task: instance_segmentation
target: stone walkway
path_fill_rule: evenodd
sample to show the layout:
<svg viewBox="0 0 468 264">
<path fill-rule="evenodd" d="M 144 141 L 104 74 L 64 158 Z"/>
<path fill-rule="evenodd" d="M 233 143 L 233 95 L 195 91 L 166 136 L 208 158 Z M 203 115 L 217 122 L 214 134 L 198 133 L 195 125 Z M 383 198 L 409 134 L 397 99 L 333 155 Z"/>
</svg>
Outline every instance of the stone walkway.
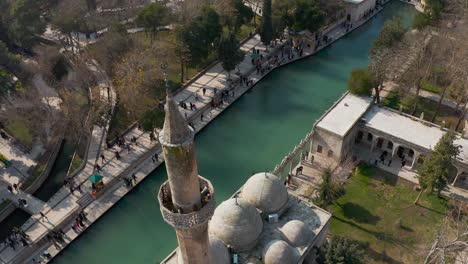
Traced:
<svg viewBox="0 0 468 264">
<path fill-rule="evenodd" d="M 139 183 L 158 166 L 163 162 L 160 156 L 158 163 L 152 160 L 154 153 L 160 153 L 160 147 L 149 139 L 149 134 L 144 133 L 137 128 L 132 129 L 126 136 L 128 142 L 130 138 L 134 136 L 138 138 L 138 145 L 132 144 L 132 150 L 128 153 L 116 146 L 110 149 L 105 149 L 103 145 L 96 142 L 104 142 L 103 138 L 99 138 L 99 128 L 95 127 L 87 161 L 84 169 L 75 179 L 75 183 L 81 184 L 83 193 L 89 193 L 91 184 L 86 182 L 87 178 L 94 172 L 95 161 L 99 159 L 99 150 L 96 146 L 101 146 L 106 161 L 99 161 L 107 188 L 105 194 L 92 201 L 84 210 L 87 215 L 90 224 L 96 220 L 126 194 L 131 188 L 126 187 L 120 179 L 135 174 Z M 199 131 L 254 85 L 263 77 L 268 74 L 267 70 L 263 74 L 257 73 L 251 63 L 250 55 L 253 48 L 259 49 L 265 57 L 266 47 L 261 43 L 259 35 L 255 35 L 242 45 L 241 49 L 247 53 L 245 59 L 238 67 L 241 74 L 247 76 L 254 84 L 250 86 L 245 85 L 232 85 L 227 79 L 228 74 L 223 70 L 219 62 L 196 80 L 175 96 L 175 100 L 179 102 L 194 103 L 197 108 L 193 111 L 181 109 L 182 114 L 191 122 L 197 132 Z M 66 191 L 62 189 L 50 202 L 55 204 L 50 210 L 45 212 L 47 216 L 47 221 L 39 221 L 39 217 L 33 216 L 37 220 L 25 224 L 24 228 L 34 242 L 41 240 L 47 233 L 50 228 L 61 227 L 66 234 L 66 243 L 57 249 L 48 241 L 33 253 L 22 254 L 24 248 L 14 251 L 9 247 L 2 250 L 0 256 L 0 263 L 31 263 L 33 257 L 38 259 L 40 254 L 46 251 L 53 256 L 57 255 L 63 247 L 67 245 L 79 235 L 70 228 L 75 219 L 76 214 L 83 209 L 78 205 L 78 201 L 83 195 L 76 191 L 73 195 L 69 195 L 60 200 Z M 331 42 L 321 46 L 316 52 L 311 48 L 305 47 L 302 58 L 295 53 L 294 59 L 290 60 L 283 58 L 280 66 L 285 65 L 314 54 L 332 43 L 347 33 L 344 28 L 338 27 L 328 34 L 335 36 Z M 234 88 L 235 94 L 224 101 L 220 106 L 213 108 L 209 105 L 216 92 L 217 94 Z M 114 151 L 121 153 L 121 159 L 117 162 Z M 356 24 L 356 28 L 368 21 L 364 20 Z M 232 73 L 231 77 L 236 80 L 236 76 Z M 206 92 L 203 96 L 203 88 L 206 88 Z M 263 65 L 268 63 L 264 60 Z"/>
</svg>

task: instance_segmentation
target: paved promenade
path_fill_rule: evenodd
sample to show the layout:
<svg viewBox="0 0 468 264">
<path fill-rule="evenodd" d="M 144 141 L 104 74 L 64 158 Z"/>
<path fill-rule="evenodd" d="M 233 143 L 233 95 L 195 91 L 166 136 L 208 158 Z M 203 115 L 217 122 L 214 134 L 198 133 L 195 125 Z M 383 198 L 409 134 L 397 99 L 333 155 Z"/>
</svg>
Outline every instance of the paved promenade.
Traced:
<svg viewBox="0 0 468 264">
<path fill-rule="evenodd" d="M 107 189 L 103 195 L 86 203 L 84 211 L 88 217 L 87 226 L 95 221 L 127 193 L 133 187 L 127 187 L 121 179 L 130 177 L 134 172 L 137 184 L 141 181 L 158 166 L 163 162 L 160 154 L 158 161 L 153 161 L 154 153 L 160 153 L 160 148 L 155 141 L 151 142 L 148 132 L 144 133 L 137 128 L 132 129 L 125 137 L 128 143 L 133 136 L 137 137 L 137 144 L 131 144 L 131 151 L 115 146 L 111 149 L 107 149 L 104 145 L 104 128 L 95 127 L 86 164 L 83 170 L 75 179 L 75 184 L 81 184 L 82 193 L 75 191 L 71 196 L 69 191 L 63 188 L 47 203 L 51 208 L 43 212 L 47 216 L 47 220 L 41 219 L 36 215 L 22 227 L 35 243 L 41 241 L 39 249 L 20 248 L 15 251 L 8 247 L 3 249 L 0 253 L 0 263 L 31 263 L 32 258 L 41 259 L 40 254 L 47 251 L 52 257 L 57 254 L 83 231 L 77 232 L 70 228 L 75 221 L 76 215 L 83 210 L 79 203 L 89 197 L 90 183 L 86 182 L 87 178 L 94 173 L 96 161 L 100 165 Z M 261 43 L 259 35 L 255 35 L 242 45 L 241 49 L 247 53 L 245 59 L 239 66 L 240 74 L 247 77 L 252 83 L 248 85 L 244 84 L 240 85 L 235 74 L 231 73 L 232 81 L 227 80 L 228 75 L 218 63 L 175 96 L 175 101 L 195 104 L 195 110 L 180 109 L 191 123 L 197 132 L 199 131 L 253 86 L 263 77 L 268 74 L 269 70 L 262 72 L 257 72 L 251 62 L 250 56 L 254 48 L 260 50 L 265 58 L 272 50 L 271 46 L 268 53 L 265 46 Z M 304 45 L 301 58 L 297 51 L 292 51 L 293 58 L 289 59 L 285 56 L 279 59 L 278 64 L 269 66 L 270 72 L 276 66 L 282 66 L 313 54 L 329 45 L 347 33 L 344 28 L 338 27 L 330 31 L 329 36 L 336 36 L 328 43 L 319 47 L 316 51 Z M 49 241 L 41 240 L 50 230 L 60 228 L 65 232 L 65 242 L 56 247 Z M 230 91 L 229 95 L 218 107 L 211 107 L 211 102 L 214 96 L 225 91 Z M 266 68 L 271 61 L 264 59 L 262 65 Z M 278 44 L 272 53 L 280 55 Z M 355 28 L 367 22 L 364 20 L 359 23 L 355 23 Z M 120 154 L 121 158 L 117 160 L 115 153 L 117 150 Z M 105 158 L 104 162 L 99 158 L 101 152 Z M 42 259 L 45 263 L 48 259 Z M 206 92 L 202 93 L 205 87 Z"/>
</svg>

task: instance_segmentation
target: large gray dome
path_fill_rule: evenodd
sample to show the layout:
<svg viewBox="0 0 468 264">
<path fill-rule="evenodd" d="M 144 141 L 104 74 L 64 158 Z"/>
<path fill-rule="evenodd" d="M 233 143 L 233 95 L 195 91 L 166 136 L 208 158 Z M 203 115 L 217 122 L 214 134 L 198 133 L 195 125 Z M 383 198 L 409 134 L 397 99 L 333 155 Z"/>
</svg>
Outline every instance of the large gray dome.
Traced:
<svg viewBox="0 0 468 264">
<path fill-rule="evenodd" d="M 288 198 L 288 194 L 286 188 L 279 178 L 272 174 L 268 173 L 258 173 L 250 177 L 242 189 L 242 198 L 247 202 L 253 205 L 263 212 L 268 214 L 269 213 L 274 213 L 281 209 L 286 203 Z"/>
<path fill-rule="evenodd" d="M 307 246 L 310 241 L 315 237 L 314 233 L 307 227 L 305 223 L 299 220 L 292 220 L 288 222 L 280 229 L 282 234 L 286 241 L 288 241 L 293 247 Z"/>
<path fill-rule="evenodd" d="M 267 244 L 263 251 L 263 258 L 264 264 L 296 264 L 300 256 L 297 250 L 284 241 L 280 240 L 274 240 Z"/>
<path fill-rule="evenodd" d="M 256 243 L 258 238 L 262 231 L 263 227 L 263 223 L 259 213 L 258 212 L 255 207 L 239 199 L 232 198 L 225 201 L 217 207 L 209 224 L 209 234 L 223 241 L 226 245 L 230 245 L 235 251 L 240 252 L 251 249 Z"/>
<path fill-rule="evenodd" d="M 230 255 L 228 250 L 224 243 L 220 240 L 214 237 L 210 237 L 210 245 L 211 263 L 222 264 L 230 264 Z"/>
</svg>

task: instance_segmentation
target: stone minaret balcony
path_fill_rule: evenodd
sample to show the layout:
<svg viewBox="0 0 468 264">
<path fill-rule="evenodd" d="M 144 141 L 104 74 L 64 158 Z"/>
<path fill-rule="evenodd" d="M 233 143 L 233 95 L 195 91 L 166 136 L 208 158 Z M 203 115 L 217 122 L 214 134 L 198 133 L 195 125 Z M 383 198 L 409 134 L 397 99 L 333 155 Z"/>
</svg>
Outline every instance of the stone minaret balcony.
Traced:
<svg viewBox="0 0 468 264">
<path fill-rule="evenodd" d="M 162 215 L 164 220 L 176 229 L 180 229 L 184 230 L 207 224 L 214 212 L 216 206 L 214 189 L 210 181 L 200 176 L 199 176 L 201 199 L 202 204 L 200 210 L 189 213 L 179 213 L 177 208 L 174 207 L 168 181 L 164 182 L 161 186 L 158 194 L 158 198 Z"/>
</svg>

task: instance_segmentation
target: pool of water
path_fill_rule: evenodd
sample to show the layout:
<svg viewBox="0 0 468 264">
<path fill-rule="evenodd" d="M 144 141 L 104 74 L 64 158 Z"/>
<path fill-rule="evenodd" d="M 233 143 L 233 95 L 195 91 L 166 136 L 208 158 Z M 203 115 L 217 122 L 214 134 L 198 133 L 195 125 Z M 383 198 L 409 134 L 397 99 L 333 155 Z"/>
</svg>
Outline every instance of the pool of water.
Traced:
<svg viewBox="0 0 468 264">
<path fill-rule="evenodd" d="M 218 204 L 227 198 L 243 184 L 249 176 L 256 172 L 271 170 L 310 130 L 314 122 L 345 91 L 348 77 L 353 68 L 364 67 L 368 64 L 368 53 L 372 40 L 376 37 L 386 20 L 396 15 L 401 16 L 407 26 L 416 12 L 409 6 L 395 1 L 387 5 L 386 9 L 370 22 L 316 55 L 275 71 L 235 103 L 200 133 L 196 137 L 197 157 L 200 175 L 209 178 L 214 185 Z M 65 250 L 54 260 L 54 264 L 110 263 L 115 264 L 139 264 L 158 263 L 168 255 L 177 245 L 175 233 L 162 219 L 156 197 L 159 186 L 167 177 L 165 169 L 162 165 L 110 210 L 76 241 Z"/>
</svg>

